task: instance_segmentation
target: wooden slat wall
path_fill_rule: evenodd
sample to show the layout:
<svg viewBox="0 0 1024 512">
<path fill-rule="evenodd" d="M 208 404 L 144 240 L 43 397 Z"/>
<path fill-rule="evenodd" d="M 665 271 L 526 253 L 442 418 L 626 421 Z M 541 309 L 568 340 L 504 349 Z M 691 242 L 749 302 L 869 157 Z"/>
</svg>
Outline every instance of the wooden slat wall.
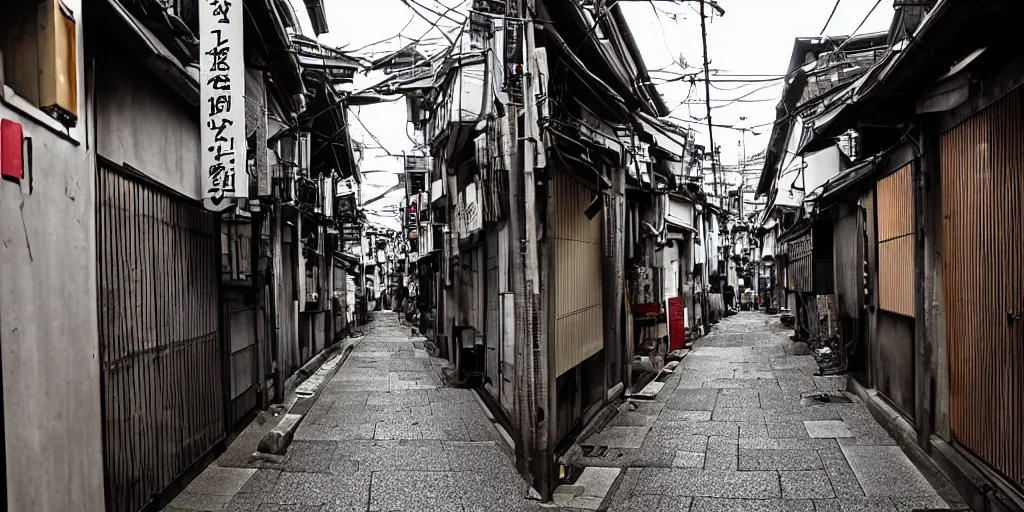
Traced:
<svg viewBox="0 0 1024 512">
<path fill-rule="evenodd" d="M 943 271 L 944 309 L 950 384 L 950 422 L 953 439 L 1018 486 L 1024 488 L 1024 367 L 1024 209 L 1024 121 L 1022 117 L 1022 92 L 1017 90 L 943 135 L 941 143 L 941 179 L 943 220 Z"/>
<path fill-rule="evenodd" d="M 97 174 L 97 247 L 100 368 L 102 376 L 104 463 L 108 511 L 133 512 L 143 509 L 184 472 L 226 436 L 225 399 L 222 380 L 224 364 L 219 314 L 218 289 L 221 277 L 217 262 L 219 229 L 217 217 L 198 205 L 174 197 L 112 169 L 101 168 Z"/>
<path fill-rule="evenodd" d="M 556 375 L 561 375 L 603 349 L 603 300 L 601 254 L 601 217 L 587 218 L 584 211 L 594 196 L 593 192 L 572 177 L 563 172 L 556 174 L 555 199 L 555 264 L 554 268 L 555 290 L 555 363 Z"/>
<path fill-rule="evenodd" d="M 877 182 L 879 278 L 879 309 L 911 317 L 915 316 L 914 297 L 914 207 L 911 165 L 909 164 Z"/>
</svg>

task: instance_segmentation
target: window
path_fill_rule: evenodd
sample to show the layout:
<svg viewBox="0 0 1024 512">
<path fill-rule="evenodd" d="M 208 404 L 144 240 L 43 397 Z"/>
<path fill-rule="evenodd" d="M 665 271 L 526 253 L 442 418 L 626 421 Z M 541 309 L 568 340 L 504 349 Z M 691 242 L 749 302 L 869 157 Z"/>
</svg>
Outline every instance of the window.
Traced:
<svg viewBox="0 0 1024 512">
<path fill-rule="evenodd" d="M 39 108 L 65 126 L 72 127 L 77 123 L 77 44 L 75 14 L 60 0 L 0 0 L 0 58 L 3 62 L 2 83 L 20 97 Z"/>
</svg>

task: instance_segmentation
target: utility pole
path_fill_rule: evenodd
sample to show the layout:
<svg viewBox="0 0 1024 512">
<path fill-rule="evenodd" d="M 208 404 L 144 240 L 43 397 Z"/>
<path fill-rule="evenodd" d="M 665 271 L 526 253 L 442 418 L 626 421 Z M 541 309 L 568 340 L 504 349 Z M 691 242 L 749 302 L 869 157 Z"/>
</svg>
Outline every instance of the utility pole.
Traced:
<svg viewBox="0 0 1024 512">
<path fill-rule="evenodd" d="M 523 448 L 517 455 L 522 455 L 522 464 L 540 495 L 546 498 L 550 495 L 550 474 L 551 460 L 548 436 L 548 420 L 540 419 L 551 417 L 548 408 L 547 348 L 539 335 L 543 316 L 540 311 L 538 252 L 535 169 L 537 145 L 540 136 L 537 122 L 536 89 L 538 74 L 533 56 L 535 45 L 533 14 L 535 9 L 535 0 L 519 0 L 520 15 L 523 19 L 523 56 L 525 71 L 522 82 L 523 98 L 523 134 L 516 134 L 523 143 L 520 155 L 521 174 L 513 172 L 511 184 L 522 199 L 521 208 L 519 197 L 513 198 L 511 211 L 513 235 L 517 243 L 513 261 L 515 292 L 516 356 L 516 402 L 519 427 Z M 511 119 L 512 127 L 518 124 L 516 119 Z"/>
<path fill-rule="evenodd" d="M 707 112 L 707 118 L 709 141 L 709 145 L 712 159 L 711 163 L 713 182 L 713 192 L 716 197 L 719 197 L 718 182 L 718 176 L 715 158 L 716 148 L 713 135 L 712 110 L 710 102 L 710 88 L 709 65 L 707 36 L 705 0 L 698 0 L 700 4 L 700 12 L 703 55 L 704 81 L 705 87 L 705 101 Z"/>
</svg>

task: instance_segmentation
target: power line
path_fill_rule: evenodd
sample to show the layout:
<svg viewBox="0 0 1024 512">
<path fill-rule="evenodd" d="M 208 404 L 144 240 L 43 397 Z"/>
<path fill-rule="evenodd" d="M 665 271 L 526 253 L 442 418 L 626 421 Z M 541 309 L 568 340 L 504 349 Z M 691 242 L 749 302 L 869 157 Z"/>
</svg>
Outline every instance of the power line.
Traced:
<svg viewBox="0 0 1024 512">
<path fill-rule="evenodd" d="M 368 44 L 356 49 L 350 51 L 350 53 L 355 53 L 370 47 L 398 38 L 402 37 L 402 32 L 408 28 L 417 16 L 413 15 L 409 19 L 400 31 L 396 35 Z"/>
<path fill-rule="evenodd" d="M 845 45 L 851 41 L 857 33 L 863 26 L 877 7 L 879 6 L 882 0 L 877 0 L 876 2 L 853 32 L 851 33 L 849 37 L 845 40 L 836 48 L 835 52 L 840 52 Z"/>
<path fill-rule="evenodd" d="M 661 28 L 663 42 L 667 51 L 672 58 L 674 63 L 678 65 L 682 66 L 682 62 L 676 61 L 676 58 L 672 56 L 674 52 L 670 47 L 667 38 L 667 31 L 658 8 L 656 6 L 654 0 L 649 0 L 649 3 Z"/>
<path fill-rule="evenodd" d="M 358 115 L 355 111 L 351 111 L 352 115 L 363 129 L 378 145 L 388 156 L 397 156 L 390 152 L 382 143 L 365 125 L 361 120 Z"/>
<path fill-rule="evenodd" d="M 443 15 L 433 22 L 413 7 L 409 2 L 409 0 L 401 0 L 413 13 L 420 17 L 432 26 L 424 36 L 434 29 L 437 28 L 449 43 L 454 46 L 454 42 L 440 26 L 439 23 L 445 13 L 434 13 Z"/>
<path fill-rule="evenodd" d="M 675 77 L 666 79 L 662 82 L 655 85 L 663 85 L 669 83 L 682 81 L 701 82 L 707 81 L 713 83 L 754 83 L 775 82 L 785 80 L 786 77 L 766 78 L 741 79 L 735 78 L 717 79 L 699 78 L 695 72 L 690 74 L 681 74 Z"/>
<path fill-rule="evenodd" d="M 439 23 L 441 19 L 446 19 L 451 21 L 461 26 L 465 21 L 465 16 L 462 20 L 458 20 L 449 16 L 454 7 L 447 7 L 447 10 L 443 12 L 439 12 L 424 5 L 416 0 L 402 0 L 408 7 L 408 2 L 410 2 L 432 14 L 439 16 L 437 23 Z M 444 4 L 439 4 L 444 8 Z"/>
<path fill-rule="evenodd" d="M 750 96 L 765 89 L 767 89 L 781 84 L 773 83 L 761 86 L 742 95 L 731 99 L 711 99 L 711 101 L 728 103 L 725 105 L 719 105 L 715 108 L 720 108 L 735 103 L 757 103 L 771 101 L 777 101 L 777 98 L 751 99 L 746 99 Z M 703 104 L 703 101 L 688 102 L 688 98 L 680 104 Z"/>
<path fill-rule="evenodd" d="M 836 1 L 828 18 L 819 35 L 823 35 L 828 27 L 836 12 L 841 0 L 836 0 Z"/>
</svg>

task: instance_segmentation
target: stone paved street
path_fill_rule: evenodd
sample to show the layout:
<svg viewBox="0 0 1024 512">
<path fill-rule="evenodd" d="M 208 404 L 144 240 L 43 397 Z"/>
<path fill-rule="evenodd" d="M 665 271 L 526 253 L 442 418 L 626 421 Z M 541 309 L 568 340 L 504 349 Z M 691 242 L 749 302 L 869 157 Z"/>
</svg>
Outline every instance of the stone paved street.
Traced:
<svg viewBox="0 0 1024 512">
<path fill-rule="evenodd" d="M 654 400 L 626 402 L 608 425 L 582 443 L 602 448 L 602 455 L 578 458 L 577 463 L 590 469 L 553 504 L 540 505 L 528 498 L 528 487 L 515 470 L 508 449 L 471 390 L 448 388 L 441 381 L 442 360 L 430 357 L 419 339 L 410 339 L 393 316 L 381 314 L 308 412 L 282 462 L 255 462 L 252 468 L 209 467 L 166 510 L 291 511 L 492 511 L 549 510 L 674 511 L 873 511 L 889 512 L 947 508 L 945 502 L 856 398 L 851 404 L 800 400 L 805 393 L 843 390 L 846 377 L 815 377 L 813 357 L 788 355 L 787 331 L 777 327 L 777 318 L 757 313 L 745 313 L 722 321 L 712 334 L 700 340 L 667 380 Z"/>
<path fill-rule="evenodd" d="M 948 508 L 941 498 L 859 400 L 849 403 L 800 402 L 805 392 L 844 390 L 846 377 L 813 377 L 816 366 L 812 357 L 787 354 L 789 331 L 780 328 L 777 318 L 751 311 L 723 320 L 711 335 L 697 341 L 693 351 L 681 362 L 654 401 L 624 403 L 618 416 L 583 444 L 608 447 L 604 455 L 579 459 L 581 465 L 623 468 L 608 505 L 612 511 L 834 511 L 903 511 Z"/>
<path fill-rule="evenodd" d="M 537 504 L 526 499 L 528 487 L 518 474 L 506 447 L 471 390 L 445 387 L 439 377 L 445 361 L 429 357 L 420 338 L 409 338 L 391 313 L 376 313 L 380 320 L 367 327 L 367 335 L 328 384 L 301 424 L 283 463 L 259 463 L 252 469 L 212 466 L 193 482 L 166 510 L 212 510 L 273 512 L 426 511 L 518 511 Z"/>
</svg>

